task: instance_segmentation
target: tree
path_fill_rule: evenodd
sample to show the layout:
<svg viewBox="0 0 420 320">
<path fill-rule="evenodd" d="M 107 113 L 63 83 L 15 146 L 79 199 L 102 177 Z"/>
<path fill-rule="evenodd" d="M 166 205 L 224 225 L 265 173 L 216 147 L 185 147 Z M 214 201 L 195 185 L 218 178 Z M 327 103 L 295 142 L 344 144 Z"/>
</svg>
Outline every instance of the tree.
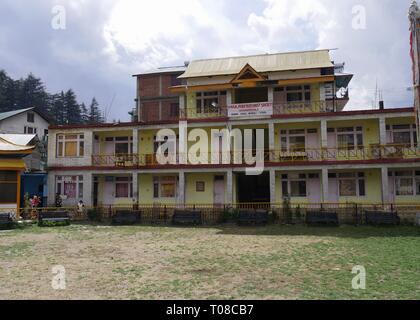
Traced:
<svg viewBox="0 0 420 320">
<path fill-rule="evenodd" d="M 44 84 L 40 78 L 38 78 L 31 73 L 24 79 L 15 80 L 7 75 L 6 71 L 0 69 L 0 112 L 4 112 L 26 108 L 34 107 L 44 114 L 48 115 L 52 122 L 56 124 L 70 124 L 93 123 L 103 122 L 103 118 L 95 98 L 92 101 L 91 105 L 88 109 L 84 103 L 78 104 L 76 93 L 72 90 L 62 91 L 59 93 L 51 94 L 46 91 Z"/>
<path fill-rule="evenodd" d="M 65 120 L 66 124 L 78 124 L 82 123 L 80 106 L 79 105 L 77 101 L 77 98 L 74 92 L 70 89 L 64 95 Z"/>
<path fill-rule="evenodd" d="M 97 102 L 95 98 L 93 98 L 89 107 L 89 113 L 88 122 L 91 124 L 100 123 L 104 122 L 104 121 L 103 117 L 99 108 L 99 104 Z"/>
<path fill-rule="evenodd" d="M 82 103 L 80 106 L 81 114 L 81 119 L 82 123 L 86 124 L 89 123 L 89 115 L 88 110 L 85 104 L 86 103 Z"/>
<path fill-rule="evenodd" d="M 36 78 L 31 72 L 26 79 L 20 79 L 18 82 L 18 92 L 16 104 L 21 108 L 37 107 L 41 109 L 45 109 L 48 96 L 43 83 L 40 78 Z"/>
<path fill-rule="evenodd" d="M 18 82 L 9 77 L 4 70 L 0 70 L 0 112 L 5 112 L 17 109 L 17 103 L 16 99 L 18 88 Z"/>
</svg>

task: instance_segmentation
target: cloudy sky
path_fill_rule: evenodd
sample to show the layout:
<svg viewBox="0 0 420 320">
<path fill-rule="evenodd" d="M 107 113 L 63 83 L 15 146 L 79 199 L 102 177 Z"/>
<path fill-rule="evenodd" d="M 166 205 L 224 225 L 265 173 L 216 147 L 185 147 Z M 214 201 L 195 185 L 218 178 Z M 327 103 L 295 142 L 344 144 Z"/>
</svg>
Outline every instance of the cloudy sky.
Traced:
<svg viewBox="0 0 420 320">
<path fill-rule="evenodd" d="M 129 120 L 128 111 L 134 106 L 135 82 L 131 75 L 161 66 L 181 65 L 186 60 L 237 55 L 331 48 L 339 48 L 331 53 L 336 62 L 346 62 L 346 71 L 356 74 L 350 86 L 351 101 L 349 107 L 355 109 L 371 108 L 374 100 L 376 84 L 381 90 L 387 107 L 412 106 L 412 94 L 409 90 L 411 77 L 411 63 L 409 57 L 409 39 L 407 13 L 411 0 L 176 0 L 156 0 L 150 1 L 128 0 L 0 0 L 0 69 L 5 69 L 13 78 L 23 77 L 32 72 L 43 79 L 50 93 L 73 87 L 81 101 L 88 102 L 95 95 L 103 108 L 112 106 L 107 116 L 109 122 L 115 119 L 123 121 Z M 66 12 L 65 29 L 53 29 L 52 23 L 57 15 L 52 9 L 60 4 Z"/>
</svg>

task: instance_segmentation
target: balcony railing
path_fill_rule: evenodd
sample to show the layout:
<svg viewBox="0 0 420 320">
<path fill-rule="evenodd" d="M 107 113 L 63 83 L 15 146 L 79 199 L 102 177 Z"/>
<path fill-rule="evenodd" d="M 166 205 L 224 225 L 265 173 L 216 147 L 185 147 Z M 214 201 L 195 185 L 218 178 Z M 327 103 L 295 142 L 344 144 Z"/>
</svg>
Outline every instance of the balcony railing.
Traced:
<svg viewBox="0 0 420 320">
<path fill-rule="evenodd" d="M 179 110 L 179 115 L 170 114 L 154 115 L 149 115 L 146 117 L 142 117 L 144 122 L 174 121 L 191 119 L 192 120 L 202 119 L 223 118 L 228 117 L 228 106 L 224 106 L 212 107 L 212 106 L 200 108 L 192 107 Z M 293 102 L 281 103 L 273 103 L 273 115 L 275 116 L 282 115 L 316 113 L 333 112 L 337 110 L 338 101 L 329 100 L 327 101 Z M 248 116 L 257 118 L 260 116 Z"/>
<path fill-rule="evenodd" d="M 372 145 L 368 147 L 346 148 L 327 148 L 309 149 L 264 151 L 262 155 L 265 162 L 275 163 L 294 162 L 329 161 L 375 160 L 388 159 L 420 159 L 420 149 L 416 146 L 411 146 L 396 144 L 390 144 L 388 145 Z M 117 167 L 144 167 L 163 166 L 159 162 L 155 154 L 129 154 L 125 155 L 92 155 L 92 166 Z M 243 164 L 252 162 L 252 156 L 241 152 L 221 152 L 219 153 L 208 153 L 200 157 L 201 163 L 212 164 Z M 187 160 L 192 158 L 193 154 L 188 154 L 188 158 L 182 154 L 178 154 L 169 158 L 168 166 L 180 164 L 183 157 Z M 191 161 L 187 161 L 187 164 L 192 165 Z M 255 151 L 251 154 L 255 155 Z"/>
<path fill-rule="evenodd" d="M 333 112 L 336 110 L 335 105 L 337 104 L 333 101 L 309 101 L 305 102 L 297 102 L 277 103 L 273 105 L 273 115 L 294 114 L 316 113 Z"/>
</svg>

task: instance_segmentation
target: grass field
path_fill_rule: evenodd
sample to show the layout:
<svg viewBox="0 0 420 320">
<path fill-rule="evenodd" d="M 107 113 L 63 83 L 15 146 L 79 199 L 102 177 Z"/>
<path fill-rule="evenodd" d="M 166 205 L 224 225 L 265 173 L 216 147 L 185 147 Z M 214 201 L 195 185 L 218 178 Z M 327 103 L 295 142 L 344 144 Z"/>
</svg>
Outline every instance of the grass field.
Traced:
<svg viewBox="0 0 420 320">
<path fill-rule="evenodd" d="M 240 228 L 232 225 L 214 228 L 120 227 L 73 225 L 68 227 L 46 228 L 31 226 L 11 231 L 0 231 L 0 299 L 22 298 L 27 299 L 420 299 L 420 230 L 413 227 L 383 228 L 345 226 L 338 228 L 322 228 L 275 226 L 256 228 Z M 354 290 L 350 284 L 354 276 L 351 272 L 354 265 L 363 265 L 367 270 L 366 290 Z M 66 270 L 66 289 L 58 291 L 51 288 L 52 270 L 53 265 L 63 265 Z"/>
</svg>

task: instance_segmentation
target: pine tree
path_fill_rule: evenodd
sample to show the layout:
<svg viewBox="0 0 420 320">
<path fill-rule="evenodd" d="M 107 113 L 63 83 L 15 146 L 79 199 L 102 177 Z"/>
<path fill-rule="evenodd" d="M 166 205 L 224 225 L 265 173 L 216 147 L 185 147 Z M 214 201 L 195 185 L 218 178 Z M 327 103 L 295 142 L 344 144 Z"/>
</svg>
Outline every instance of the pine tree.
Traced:
<svg viewBox="0 0 420 320">
<path fill-rule="evenodd" d="M 93 98 L 89 107 L 89 118 L 88 122 L 91 124 L 101 123 L 104 121 L 103 118 L 103 117 L 99 108 L 99 105 L 95 98 Z"/>
<path fill-rule="evenodd" d="M 64 104 L 64 93 L 63 91 L 59 94 L 55 94 L 50 96 L 49 103 L 49 115 L 53 120 L 55 124 L 65 124 L 66 114 L 66 112 Z"/>
<path fill-rule="evenodd" d="M 83 124 L 88 124 L 89 122 L 89 115 L 88 110 L 85 104 L 86 103 L 82 103 L 80 106 L 81 114 L 81 120 Z"/>
<path fill-rule="evenodd" d="M 45 111 L 48 94 L 45 92 L 45 87 L 40 78 L 36 78 L 31 72 L 26 79 L 21 79 L 18 81 L 19 91 L 17 97 L 17 104 L 20 108 L 24 108 L 35 107 Z"/>
<path fill-rule="evenodd" d="M 13 110 L 18 109 L 16 98 L 18 91 L 18 82 L 9 77 L 4 70 L 0 70 L 0 112 L 5 112 Z"/>
<path fill-rule="evenodd" d="M 66 124 L 78 124 L 82 123 L 80 107 L 78 103 L 77 102 L 77 98 L 74 92 L 70 89 L 64 94 L 64 98 L 65 120 Z"/>
<path fill-rule="evenodd" d="M 104 121 L 96 99 L 92 99 L 91 105 L 88 109 L 85 104 L 79 104 L 76 95 L 73 90 L 63 91 L 57 94 L 51 94 L 47 92 L 41 79 L 36 77 L 31 73 L 24 79 L 15 80 L 8 76 L 4 70 L 0 70 L 0 112 L 15 110 L 32 107 L 36 108 L 41 112 L 49 116 L 52 122 L 56 124 L 69 124 L 96 123 Z"/>
</svg>

